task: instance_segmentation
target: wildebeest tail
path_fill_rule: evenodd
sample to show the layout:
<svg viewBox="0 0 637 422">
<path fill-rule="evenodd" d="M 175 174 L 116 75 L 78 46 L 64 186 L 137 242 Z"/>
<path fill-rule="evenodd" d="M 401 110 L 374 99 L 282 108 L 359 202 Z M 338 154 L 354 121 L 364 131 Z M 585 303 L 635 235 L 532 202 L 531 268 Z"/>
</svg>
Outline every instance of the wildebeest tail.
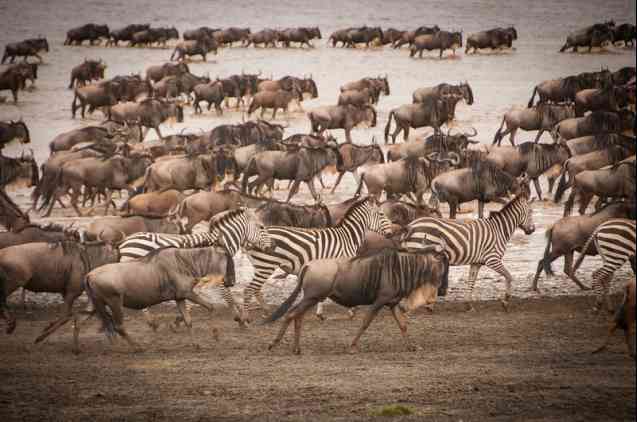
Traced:
<svg viewBox="0 0 637 422">
<path fill-rule="evenodd" d="M 0 269 L 0 316 L 3 308 L 7 309 L 6 308 L 7 304 L 6 303 L 7 296 L 5 292 L 5 287 L 8 280 L 8 276 L 5 271 L 1 268 Z"/>
<path fill-rule="evenodd" d="M 504 117 L 503 115 L 502 121 L 500 126 L 496 132 L 493 140 L 492 145 L 494 145 L 500 141 L 502 137 L 502 130 L 504 126 L 506 118 L 506 114 Z"/>
<path fill-rule="evenodd" d="M 575 275 L 579 267 L 583 261 L 586 256 L 586 253 L 590 247 L 591 244 L 594 240 L 596 232 L 596 230 L 595 230 L 592 235 L 588 238 L 584 246 L 581 250 L 581 252 L 575 264 L 572 269 L 572 274 Z"/>
<path fill-rule="evenodd" d="M 444 271 L 442 275 L 441 285 L 438 289 L 438 295 L 443 297 L 447 295 L 448 288 L 449 284 L 449 262 L 448 258 L 446 254 L 444 254 Z"/>
<path fill-rule="evenodd" d="M 570 184 L 567 180 L 568 159 L 562 168 L 560 179 L 557 186 L 554 198 L 554 203 L 559 203 L 562 198 L 564 193 Z"/>
<path fill-rule="evenodd" d="M 32 199 L 34 200 L 34 204 L 42 196 L 42 203 L 38 210 L 41 211 L 47 207 L 55 198 L 55 194 L 57 189 L 62 186 L 62 170 L 60 167 L 59 169 L 43 172 L 43 176 L 32 194 Z"/>
<path fill-rule="evenodd" d="M 542 261 L 543 268 L 547 276 L 553 276 L 554 273 L 551 267 L 551 263 L 549 258 L 550 256 L 552 241 L 552 236 L 553 226 L 546 231 L 547 243 Z"/>
<path fill-rule="evenodd" d="M 533 107 L 534 99 L 537 92 L 537 86 L 535 86 L 533 90 L 532 96 L 531 97 L 529 101 L 527 107 L 528 105 L 528 109 L 529 108 Z"/>
<path fill-rule="evenodd" d="M 304 265 L 301 270 L 299 274 L 297 285 L 293 292 L 291 294 L 273 313 L 270 317 L 263 321 L 263 324 L 271 323 L 277 320 L 286 314 L 296 300 L 301 291 L 303 284 L 304 278 L 308 268 L 308 266 Z"/>
<path fill-rule="evenodd" d="M 250 175 L 257 174 L 256 161 L 255 157 L 252 157 L 246 166 L 244 170 L 241 189 L 243 193 L 247 193 L 247 187 Z"/>
<path fill-rule="evenodd" d="M 387 144 L 389 135 L 391 121 L 393 116 L 395 119 L 394 112 L 395 111 L 390 111 L 388 118 L 387 124 L 386 124 L 384 132 L 384 138 L 385 144 Z"/>
<path fill-rule="evenodd" d="M 108 312 L 105 307 L 103 303 L 97 301 L 95 293 L 90 284 L 89 275 L 87 275 L 82 281 L 82 286 L 85 290 L 95 312 L 102 323 L 103 327 L 107 337 L 111 338 L 116 335 L 113 318 Z"/>
<path fill-rule="evenodd" d="M 361 195 L 362 188 L 364 183 L 365 174 L 364 172 L 360 174 L 360 177 L 359 184 L 356 191 L 354 195 L 355 196 L 357 197 Z"/>
</svg>

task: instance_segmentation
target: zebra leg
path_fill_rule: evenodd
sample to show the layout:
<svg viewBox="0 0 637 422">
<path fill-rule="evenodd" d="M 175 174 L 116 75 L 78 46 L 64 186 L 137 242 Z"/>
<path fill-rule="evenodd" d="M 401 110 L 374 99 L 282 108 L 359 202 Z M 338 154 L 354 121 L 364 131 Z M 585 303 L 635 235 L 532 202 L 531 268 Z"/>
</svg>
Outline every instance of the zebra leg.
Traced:
<svg viewBox="0 0 637 422">
<path fill-rule="evenodd" d="M 505 278 L 506 288 L 505 297 L 500 301 L 505 311 L 508 312 L 510 303 L 511 295 L 512 284 L 513 278 L 507 269 L 503 265 L 501 258 L 496 260 L 486 262 L 485 265 L 489 268 L 495 271 L 501 275 Z"/>
<path fill-rule="evenodd" d="M 242 327 L 245 327 L 250 321 L 250 304 L 255 293 L 260 290 L 265 283 L 276 269 L 276 267 L 269 266 L 255 270 L 253 279 L 244 291 L 243 313 L 239 322 Z"/>
<path fill-rule="evenodd" d="M 224 286 L 221 286 L 221 293 L 224 300 L 234 314 L 234 320 L 239 322 L 240 314 L 240 310 L 238 306 L 235 301 L 230 289 Z"/>
<path fill-rule="evenodd" d="M 467 311 L 475 311 L 475 308 L 473 307 L 474 297 L 474 288 L 478 273 L 481 267 L 481 264 L 471 264 L 467 284 L 469 291 L 469 296 L 467 306 Z"/>
</svg>

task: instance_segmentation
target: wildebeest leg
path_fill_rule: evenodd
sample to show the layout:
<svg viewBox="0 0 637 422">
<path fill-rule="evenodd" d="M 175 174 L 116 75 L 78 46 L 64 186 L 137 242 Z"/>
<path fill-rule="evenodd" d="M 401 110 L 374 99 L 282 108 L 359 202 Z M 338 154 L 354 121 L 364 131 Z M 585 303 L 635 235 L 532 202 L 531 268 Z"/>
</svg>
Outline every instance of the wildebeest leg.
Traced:
<svg viewBox="0 0 637 422">
<path fill-rule="evenodd" d="M 150 310 L 150 308 L 144 308 L 142 311 L 146 324 L 154 331 L 152 332 L 156 332 L 159 326 L 159 325 L 156 320 L 152 314 Z"/>
<path fill-rule="evenodd" d="M 517 128 L 513 128 L 510 133 L 509 140 L 512 146 L 515 146 L 515 137 L 517 130 Z M 504 135 L 505 134 L 501 135 L 504 136 Z"/>
<path fill-rule="evenodd" d="M 469 300 L 467 304 L 467 311 L 474 311 L 473 303 L 474 299 L 474 288 L 478 273 L 481 267 L 481 264 L 471 264 L 469 274 L 467 281 L 469 292 Z"/>
<path fill-rule="evenodd" d="M 163 138 L 160 132 L 159 126 L 155 126 L 157 127 L 154 127 L 154 129 L 156 132 L 160 140 L 163 140 Z"/>
<path fill-rule="evenodd" d="M 108 215 L 108 210 L 112 200 L 112 189 L 107 189 L 106 192 L 106 204 L 104 214 L 105 216 Z"/>
<path fill-rule="evenodd" d="M 542 193 L 539 181 L 539 178 L 538 178 L 533 179 L 533 180 L 535 188 L 538 198 L 538 200 L 542 201 Z"/>
<path fill-rule="evenodd" d="M 404 126 L 403 127 L 403 138 L 405 142 L 409 139 L 408 138 L 410 130 L 410 126 L 408 124 Z"/>
<path fill-rule="evenodd" d="M 484 213 L 484 208 L 485 204 L 484 202 L 479 200 L 478 202 L 479 204 L 479 219 L 483 219 Z"/>
<path fill-rule="evenodd" d="M 448 202 L 448 204 L 450 211 L 450 219 L 456 219 L 457 210 L 458 206 L 458 202 L 454 200 L 452 200 Z"/>
<path fill-rule="evenodd" d="M 538 143 L 540 139 L 542 134 L 543 134 L 545 130 L 541 128 L 538 131 L 537 135 L 535 139 L 535 143 Z"/>
<path fill-rule="evenodd" d="M 39 343 L 65 324 L 70 320 L 75 317 L 72 308 L 73 304 L 75 300 L 79 295 L 75 292 L 71 293 L 67 293 L 64 298 L 64 306 L 63 315 L 56 320 L 50 323 L 43 331 L 35 340 L 35 343 Z"/>
<path fill-rule="evenodd" d="M 139 352 L 143 351 L 140 345 L 134 341 L 126 330 L 123 325 L 124 320 L 123 315 L 123 295 L 114 299 L 118 302 L 116 303 L 106 301 L 111 311 L 113 322 L 113 327 L 116 332 L 126 340 L 129 345 L 135 352 Z"/>
<path fill-rule="evenodd" d="M 505 278 L 506 288 L 505 297 L 501 299 L 501 303 L 504 309 L 508 312 L 509 308 L 509 303 L 511 298 L 511 294 L 512 284 L 513 278 L 509 272 L 504 266 L 500 257 L 495 259 L 486 261 L 485 264 L 488 268 L 492 269 Z"/>
<path fill-rule="evenodd" d="M 405 315 L 400 310 L 398 306 L 391 307 L 392 314 L 401 332 L 402 337 L 406 346 L 408 350 L 412 351 L 416 351 L 416 346 L 411 343 L 407 334 L 407 324 Z"/>
<path fill-rule="evenodd" d="M 589 290 L 589 288 L 582 283 L 573 272 L 573 257 L 575 251 L 571 250 L 564 255 L 564 273 L 572 280 L 583 290 Z"/>
<path fill-rule="evenodd" d="M 312 178 L 305 184 L 307 184 L 314 200 L 318 203 L 319 197 L 316 192 L 316 190 L 314 184 L 314 178 Z"/>
<path fill-rule="evenodd" d="M 359 351 L 358 342 L 360 338 L 364 332 L 369 326 L 378 313 L 382 308 L 385 304 L 374 303 L 369 309 L 367 314 L 364 319 L 362 324 L 357 333 L 350 346 L 350 353 L 356 353 Z"/>
<path fill-rule="evenodd" d="M 186 326 L 192 347 L 199 348 L 198 343 L 197 345 L 193 339 L 192 332 L 192 321 L 190 313 L 186 306 L 185 301 L 186 300 L 182 299 L 176 301 L 177 307 L 180 314 Z"/>
<path fill-rule="evenodd" d="M 286 202 L 290 202 L 291 198 L 298 192 L 301 181 L 299 180 L 295 180 L 290 191 L 287 199 Z"/>
<path fill-rule="evenodd" d="M 339 184 L 342 178 L 346 172 L 340 172 L 337 177 L 336 181 L 331 191 L 329 192 L 332 194 L 334 194 L 336 188 Z"/>
<path fill-rule="evenodd" d="M 70 201 L 71 205 L 76 212 L 79 218 L 83 216 L 78 206 L 77 202 L 79 195 L 79 190 L 77 189 L 72 189 L 70 196 Z M 52 201 L 53 205 L 54 201 Z"/>
<path fill-rule="evenodd" d="M 345 132 L 346 142 L 351 144 L 352 143 L 351 134 L 351 128 L 345 128 L 344 130 Z"/>
<path fill-rule="evenodd" d="M 579 213 L 580 215 L 584 215 L 590 203 L 595 195 L 591 193 L 580 191 L 580 202 Z"/>
</svg>

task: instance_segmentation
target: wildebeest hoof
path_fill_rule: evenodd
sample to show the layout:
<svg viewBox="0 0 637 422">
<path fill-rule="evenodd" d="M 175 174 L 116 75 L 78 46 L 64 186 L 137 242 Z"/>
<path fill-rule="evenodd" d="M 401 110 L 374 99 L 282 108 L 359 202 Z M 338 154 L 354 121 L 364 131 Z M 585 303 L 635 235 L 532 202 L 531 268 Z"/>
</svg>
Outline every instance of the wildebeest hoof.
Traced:
<svg viewBox="0 0 637 422">
<path fill-rule="evenodd" d="M 6 334 L 12 334 L 15 329 L 17 324 L 16 323 L 15 319 L 11 320 L 10 319 L 7 323 Z"/>
<path fill-rule="evenodd" d="M 509 312 L 509 308 L 510 304 L 508 300 L 500 300 L 501 304 L 505 312 Z"/>
<path fill-rule="evenodd" d="M 326 319 L 326 317 L 322 314 L 316 314 L 317 319 L 321 322 L 324 322 Z"/>
<path fill-rule="evenodd" d="M 215 341 L 219 341 L 220 333 L 219 335 L 219 330 L 217 328 L 213 328 L 212 331 L 213 338 Z"/>
<path fill-rule="evenodd" d="M 293 354 L 297 355 L 301 355 L 301 349 L 299 348 L 294 348 L 293 350 Z"/>
<path fill-rule="evenodd" d="M 466 312 L 475 312 L 476 310 L 472 304 L 467 304 L 466 307 Z"/>
<path fill-rule="evenodd" d="M 358 354 L 360 351 L 358 346 L 356 345 L 351 345 L 348 352 L 351 354 Z"/>
<path fill-rule="evenodd" d="M 176 329 L 178 328 L 177 324 L 173 322 L 169 324 L 169 327 L 173 333 L 177 333 L 178 330 Z"/>
</svg>

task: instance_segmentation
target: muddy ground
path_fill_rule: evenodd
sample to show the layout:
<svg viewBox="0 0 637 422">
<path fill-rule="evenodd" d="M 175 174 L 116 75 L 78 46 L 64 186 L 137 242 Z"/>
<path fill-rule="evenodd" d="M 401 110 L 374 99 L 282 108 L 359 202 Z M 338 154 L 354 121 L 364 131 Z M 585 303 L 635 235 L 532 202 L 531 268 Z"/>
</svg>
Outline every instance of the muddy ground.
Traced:
<svg viewBox="0 0 637 422">
<path fill-rule="evenodd" d="M 138 312 L 128 311 L 126 324 L 133 336 L 142 343 L 146 351 L 132 354 L 122 340 L 111 346 L 94 321 L 84 324 L 81 334 L 82 353 L 75 357 L 71 352 L 71 327 L 66 327 L 39 346 L 31 342 L 56 312 L 54 307 L 17 310 L 19 324 L 14 336 L 0 336 L 0 420 L 42 421 L 47 420 L 81 421 L 108 420 L 341 420 L 346 421 L 380 419 L 377 415 L 385 406 L 400 404 L 414 413 L 391 420 L 495 421 L 514 420 L 572 421 L 581 420 L 635 420 L 635 362 L 628 357 L 622 335 L 615 336 L 607 352 L 591 354 L 605 336 L 609 317 L 592 315 L 589 296 L 517 300 L 507 315 L 496 302 L 479 302 L 476 313 L 466 313 L 462 302 L 447 302 L 438 306 L 434 314 L 424 312 L 413 315 L 408 332 L 423 350 L 408 353 L 389 312 L 383 311 L 362 339 L 360 354 L 348 355 L 347 347 L 360 323 L 362 312 L 351 322 L 341 308 L 328 307 L 330 319 L 322 323 L 313 317 L 306 318 L 301 356 L 291 355 L 291 331 L 278 349 L 268 353 L 267 346 L 278 328 L 277 324 L 239 329 L 224 308 L 212 318 L 197 309 L 194 313 L 194 337 L 199 347 L 193 348 L 185 331 L 174 334 L 167 328 L 175 309 L 165 305 L 154 311 L 164 324 L 156 334 L 149 330 Z M 212 327 L 220 328 L 220 342 L 213 341 Z"/>
</svg>

